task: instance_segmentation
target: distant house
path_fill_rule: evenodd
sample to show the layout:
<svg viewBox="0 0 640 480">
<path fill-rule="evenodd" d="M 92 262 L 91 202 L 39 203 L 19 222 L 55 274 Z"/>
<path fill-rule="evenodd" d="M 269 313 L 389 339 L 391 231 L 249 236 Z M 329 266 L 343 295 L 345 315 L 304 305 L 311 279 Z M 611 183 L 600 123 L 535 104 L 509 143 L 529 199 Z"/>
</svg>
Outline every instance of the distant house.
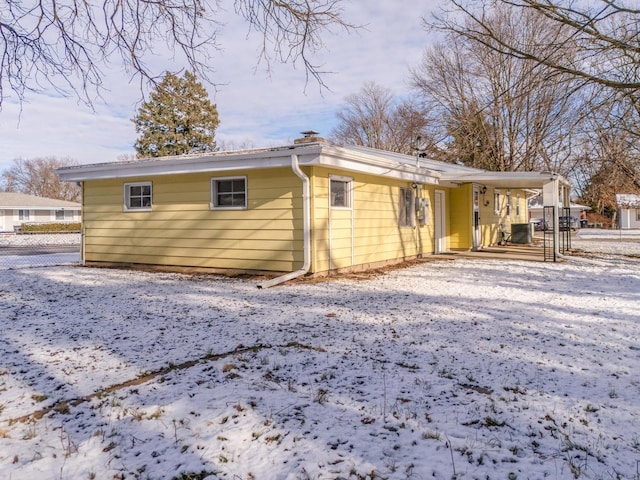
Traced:
<svg viewBox="0 0 640 480">
<path fill-rule="evenodd" d="M 562 216 L 569 216 L 569 226 L 574 229 L 580 228 L 586 226 L 586 212 L 592 210 L 591 207 L 574 203 L 569 203 L 568 206 L 569 211 L 567 212 L 567 206 L 562 204 L 560 205 L 561 211 L 558 215 Z M 540 218 L 544 219 L 544 204 L 542 196 L 541 194 L 530 199 L 528 204 L 529 214 L 530 218 Z"/>
<path fill-rule="evenodd" d="M 318 138 L 303 138 L 291 146 L 66 167 L 56 171 L 63 181 L 83 182 L 84 264 L 139 264 L 178 267 L 197 267 L 227 271 L 317 273 L 346 269 L 363 269 L 424 255 L 479 248 L 499 242 L 503 228 L 528 222 L 525 188 L 547 189 L 549 198 L 556 199 L 559 191 L 568 192 L 568 184 L 562 177 L 548 172 L 497 173 L 362 147 L 336 147 Z"/>
<path fill-rule="evenodd" d="M 619 227 L 622 229 L 640 229 L 640 195 L 628 194 L 616 194 L 616 200 L 618 211 Z"/>
<path fill-rule="evenodd" d="M 24 223 L 56 223 L 63 222 L 68 223 L 81 221 L 81 204 L 76 202 L 72 202 L 29 195 L 20 193 L 6 192 L 0 192 L 0 231 L 12 231 Z"/>
</svg>

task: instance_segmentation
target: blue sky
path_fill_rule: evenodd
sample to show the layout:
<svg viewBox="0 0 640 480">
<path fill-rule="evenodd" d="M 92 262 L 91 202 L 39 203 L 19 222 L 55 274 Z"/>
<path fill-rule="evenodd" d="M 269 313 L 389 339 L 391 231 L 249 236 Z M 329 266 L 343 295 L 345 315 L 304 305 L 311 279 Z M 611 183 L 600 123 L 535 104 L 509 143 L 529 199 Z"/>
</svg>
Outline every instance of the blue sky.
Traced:
<svg viewBox="0 0 640 480">
<path fill-rule="evenodd" d="M 256 147 L 286 144 L 299 136 L 299 132 L 311 128 L 327 136 L 336 123 L 335 115 L 347 95 L 357 92 L 366 81 L 373 81 L 389 88 L 398 96 L 409 92 L 408 73 L 410 66 L 418 63 L 430 37 L 421 25 L 421 18 L 428 15 L 441 3 L 437 0 L 367 0 L 344 1 L 345 17 L 348 22 L 366 26 L 356 33 L 337 32 L 323 37 L 326 48 L 314 57 L 324 70 L 333 72 L 323 77 L 330 90 L 321 92 L 312 79 L 305 87 L 305 73 L 300 65 L 273 64 L 270 73 L 257 60 L 261 38 L 254 33 L 247 36 L 248 26 L 230 12 L 219 38 L 222 49 L 211 54 L 215 69 L 212 79 L 218 84 L 217 88 L 207 85 L 211 100 L 217 105 L 221 122 L 216 135 L 218 140 L 225 142 L 246 143 Z M 114 161 L 121 154 L 134 153 L 133 145 L 137 136 L 131 119 L 136 113 L 141 96 L 139 84 L 115 69 L 109 69 L 105 81 L 107 89 L 93 111 L 73 98 L 65 98 L 52 94 L 31 94 L 21 106 L 11 97 L 5 97 L 0 119 L 0 172 L 16 158 L 32 158 L 40 156 L 72 157 L 82 163 Z M 167 68 L 160 64 L 159 72 Z"/>
</svg>

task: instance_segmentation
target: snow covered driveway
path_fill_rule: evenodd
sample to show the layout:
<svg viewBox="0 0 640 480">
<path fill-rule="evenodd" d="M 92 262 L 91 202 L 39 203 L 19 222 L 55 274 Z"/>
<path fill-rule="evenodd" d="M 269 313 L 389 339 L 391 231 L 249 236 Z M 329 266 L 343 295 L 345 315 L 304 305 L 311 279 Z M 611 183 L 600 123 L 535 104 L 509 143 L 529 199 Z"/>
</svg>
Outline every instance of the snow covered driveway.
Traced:
<svg viewBox="0 0 640 480">
<path fill-rule="evenodd" d="M 5 479 L 211 478 L 244 479 L 414 478 L 419 479 L 510 479 L 637 478 L 640 461 L 640 260 L 631 257 L 603 256 L 595 262 L 537 263 L 463 260 L 430 262 L 370 279 L 301 283 L 258 291 L 257 282 L 214 277 L 70 267 L 0 271 L 0 471 Z"/>
</svg>

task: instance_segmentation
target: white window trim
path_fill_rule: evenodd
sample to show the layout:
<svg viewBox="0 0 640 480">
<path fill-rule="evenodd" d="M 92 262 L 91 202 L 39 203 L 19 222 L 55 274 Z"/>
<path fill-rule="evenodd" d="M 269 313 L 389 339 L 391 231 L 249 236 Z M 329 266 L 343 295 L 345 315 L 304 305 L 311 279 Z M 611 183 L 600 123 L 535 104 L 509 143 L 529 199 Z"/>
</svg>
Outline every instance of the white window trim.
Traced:
<svg viewBox="0 0 640 480">
<path fill-rule="evenodd" d="M 31 216 L 31 212 L 30 209 L 17 209 L 15 215 L 15 219 L 19 221 L 30 221 Z M 24 213 L 24 212 L 26 212 L 26 219 Z M 20 219 L 21 213 L 23 218 L 21 218 Z"/>
<path fill-rule="evenodd" d="M 227 176 L 225 177 L 211 177 L 210 182 L 210 209 L 218 211 L 223 210 L 248 210 L 248 183 L 247 176 Z M 244 180 L 244 187 L 245 201 L 244 206 L 222 206 L 216 205 L 216 198 L 217 192 L 215 186 L 217 181 L 225 181 L 227 180 Z"/>
<path fill-rule="evenodd" d="M 512 198 L 511 191 L 507 189 L 506 198 L 506 216 L 511 217 L 512 213 Z"/>
<path fill-rule="evenodd" d="M 498 216 L 501 212 L 501 190 L 497 189 L 494 189 L 494 213 Z"/>
<path fill-rule="evenodd" d="M 52 219 L 55 221 L 64 221 L 65 219 L 65 210 L 63 209 L 59 209 L 52 211 L 53 215 Z M 62 212 L 62 217 L 60 220 L 58 217 L 58 213 L 61 212 Z"/>
<path fill-rule="evenodd" d="M 516 215 L 518 218 L 521 217 L 521 196 L 520 194 L 516 194 L 516 206 L 515 211 Z"/>
<path fill-rule="evenodd" d="M 639 208 L 637 209 L 636 210 L 636 221 L 640 221 L 640 208 Z"/>
<path fill-rule="evenodd" d="M 353 210 L 353 178 L 349 177 L 334 175 L 329 175 L 329 208 L 333 210 Z M 331 200 L 331 181 L 337 181 L 346 183 L 346 202 L 347 206 L 333 206 Z"/>
<path fill-rule="evenodd" d="M 143 182 L 136 182 L 124 183 L 123 188 L 123 210 L 126 212 L 130 212 L 151 211 L 153 206 L 153 187 L 152 182 L 148 181 Z M 150 188 L 151 206 L 135 207 L 129 207 L 130 199 L 130 187 L 134 187 L 137 186 L 149 186 Z"/>
</svg>

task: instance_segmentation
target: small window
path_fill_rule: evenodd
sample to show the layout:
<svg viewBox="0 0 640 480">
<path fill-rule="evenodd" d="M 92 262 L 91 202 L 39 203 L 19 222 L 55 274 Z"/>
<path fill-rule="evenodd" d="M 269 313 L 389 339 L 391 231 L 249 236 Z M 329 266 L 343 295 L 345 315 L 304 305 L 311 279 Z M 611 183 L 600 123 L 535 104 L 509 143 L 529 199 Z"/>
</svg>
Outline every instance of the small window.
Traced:
<svg viewBox="0 0 640 480">
<path fill-rule="evenodd" d="M 247 209 L 247 181 L 246 177 L 226 177 L 224 178 L 212 178 L 211 183 L 211 197 L 212 195 L 211 206 L 212 209 Z"/>
<path fill-rule="evenodd" d="M 65 218 L 65 211 L 63 210 L 59 210 L 55 211 L 55 220 L 60 221 L 64 220 Z"/>
<path fill-rule="evenodd" d="M 151 210 L 152 206 L 152 186 L 151 182 L 141 182 L 139 183 L 129 183 L 124 185 L 124 204 L 125 210 Z"/>
<path fill-rule="evenodd" d="M 512 200 L 511 191 L 508 190 L 506 196 L 506 215 L 509 216 L 511 215 L 511 209 L 512 205 L 511 204 Z"/>
<path fill-rule="evenodd" d="M 30 212 L 31 211 L 22 209 L 18 211 L 18 219 L 21 220 L 28 221 L 30 218 Z"/>
<path fill-rule="evenodd" d="M 352 179 L 343 177 L 330 177 L 330 206 L 333 208 L 352 208 L 351 195 L 351 185 Z"/>
<path fill-rule="evenodd" d="M 520 194 L 517 194 L 516 197 L 516 216 L 519 217 L 521 216 L 521 198 Z"/>
<path fill-rule="evenodd" d="M 501 208 L 501 195 L 500 190 L 494 190 L 494 210 L 495 214 L 500 214 Z"/>
<path fill-rule="evenodd" d="M 399 227 L 414 227 L 414 201 L 413 190 L 410 188 L 400 188 L 399 216 Z"/>
<path fill-rule="evenodd" d="M 640 221 L 640 209 L 636 209 L 636 220 L 639 221 Z"/>
</svg>

